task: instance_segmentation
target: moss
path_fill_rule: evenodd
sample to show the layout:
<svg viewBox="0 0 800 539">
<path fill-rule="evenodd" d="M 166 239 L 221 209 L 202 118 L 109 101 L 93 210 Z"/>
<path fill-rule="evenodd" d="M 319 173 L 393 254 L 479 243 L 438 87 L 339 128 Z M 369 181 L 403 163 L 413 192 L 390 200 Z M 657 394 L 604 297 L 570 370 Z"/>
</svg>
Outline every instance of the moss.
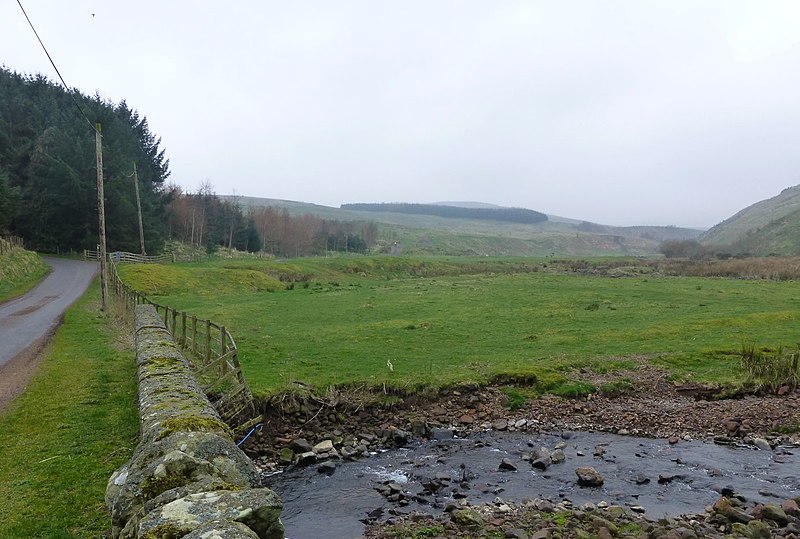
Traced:
<svg viewBox="0 0 800 539">
<path fill-rule="evenodd" d="M 166 420 L 162 423 L 162 431 L 156 440 L 164 439 L 168 436 L 177 432 L 211 432 L 223 435 L 231 441 L 233 438 L 231 430 L 225 423 L 218 419 L 212 417 L 195 415 L 181 415 L 183 416 L 173 417 Z"/>
<path fill-rule="evenodd" d="M 154 528 L 140 537 L 140 539 L 179 539 L 191 531 L 172 524 L 163 524 Z"/>
<path fill-rule="evenodd" d="M 169 490 L 186 485 L 189 481 L 185 477 L 176 475 L 166 475 L 168 476 L 156 478 L 149 477 L 143 481 L 141 488 L 142 492 L 147 499 L 151 499 Z"/>
<path fill-rule="evenodd" d="M 514 387 L 509 387 L 508 386 L 500 388 L 505 397 L 504 405 L 508 408 L 513 411 L 517 410 L 523 407 L 527 399 L 524 394 Z"/>
<path fill-rule="evenodd" d="M 223 490 L 227 491 L 238 492 L 244 488 L 240 485 L 237 485 L 232 483 L 221 481 L 219 482 L 215 481 L 209 486 L 209 490 Z"/>
<path fill-rule="evenodd" d="M 639 535 L 642 531 L 642 527 L 635 522 L 627 522 L 629 523 L 622 524 L 619 528 L 619 534 L 623 535 L 625 534 L 634 535 Z"/>
<path fill-rule="evenodd" d="M 174 368 L 176 366 L 181 366 L 182 364 L 178 358 L 170 357 L 153 357 L 145 360 L 139 365 L 145 371 L 149 372 L 157 370 Z"/>
<path fill-rule="evenodd" d="M 418 529 L 413 532 L 413 537 L 420 539 L 430 537 L 436 537 L 436 536 L 444 533 L 445 531 L 444 527 L 440 525 L 432 526 L 423 527 Z"/>
<path fill-rule="evenodd" d="M 572 516 L 572 511 L 561 511 L 563 512 L 558 512 L 553 515 L 552 520 L 554 524 L 560 528 L 565 527 L 567 523 Z"/>
</svg>

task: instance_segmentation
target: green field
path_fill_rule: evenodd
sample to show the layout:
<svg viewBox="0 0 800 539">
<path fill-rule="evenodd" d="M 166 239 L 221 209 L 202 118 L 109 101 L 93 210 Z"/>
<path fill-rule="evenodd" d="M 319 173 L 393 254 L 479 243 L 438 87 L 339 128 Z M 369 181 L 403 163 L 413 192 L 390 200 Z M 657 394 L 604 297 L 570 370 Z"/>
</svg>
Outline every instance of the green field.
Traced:
<svg viewBox="0 0 800 539">
<path fill-rule="evenodd" d="M 670 369 L 677 378 L 736 385 L 743 380 L 739 354 L 744 344 L 795 347 L 800 340 L 797 313 L 800 283 L 759 280 L 642 276 L 616 278 L 557 273 L 539 261 L 527 259 L 422 259 L 382 257 L 356 257 L 282 262 L 225 261 L 165 266 L 122 266 L 123 279 L 160 302 L 224 324 L 236 338 L 246 376 L 256 394 L 268 394 L 286 389 L 296 380 L 321 389 L 329 385 L 360 384 L 410 389 L 470 382 L 486 382 L 499 375 L 537 375 L 542 386 L 557 386 L 570 379 L 572 369 L 584 366 L 602 372 L 621 364 L 610 360 L 642 355 Z"/>
</svg>

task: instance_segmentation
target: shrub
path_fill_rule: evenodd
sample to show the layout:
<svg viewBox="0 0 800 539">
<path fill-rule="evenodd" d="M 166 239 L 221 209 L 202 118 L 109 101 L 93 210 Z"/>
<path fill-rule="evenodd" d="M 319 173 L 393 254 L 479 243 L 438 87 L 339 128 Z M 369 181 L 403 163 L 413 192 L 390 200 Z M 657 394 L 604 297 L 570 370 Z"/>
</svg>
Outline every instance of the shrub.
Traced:
<svg viewBox="0 0 800 539">
<path fill-rule="evenodd" d="M 695 240 L 679 240 L 675 241 L 665 241 L 660 245 L 659 250 L 666 258 L 680 258 L 701 259 L 707 257 L 710 253 L 708 249 Z"/>
</svg>

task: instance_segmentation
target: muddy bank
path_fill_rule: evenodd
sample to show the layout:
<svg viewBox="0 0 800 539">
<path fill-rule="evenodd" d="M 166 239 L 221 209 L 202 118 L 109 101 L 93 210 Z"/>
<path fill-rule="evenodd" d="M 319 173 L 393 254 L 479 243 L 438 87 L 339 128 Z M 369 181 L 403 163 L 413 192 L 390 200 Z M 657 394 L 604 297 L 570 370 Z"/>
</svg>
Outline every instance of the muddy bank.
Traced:
<svg viewBox="0 0 800 539">
<path fill-rule="evenodd" d="M 440 428 L 451 429 L 461 437 L 486 431 L 537 433 L 564 431 L 593 431 L 664 439 L 697 440 L 717 439 L 722 442 L 755 444 L 756 439 L 765 439 L 773 445 L 794 443 L 800 439 L 800 392 L 796 391 L 782 395 L 744 396 L 735 399 L 707 400 L 696 397 L 704 395 L 703 388 L 678 386 L 667 380 L 663 372 L 643 361 L 636 372 L 627 371 L 623 373 L 631 382 L 631 390 L 613 397 L 595 394 L 579 399 L 564 399 L 550 395 L 528 399 L 513 410 L 504 386 L 466 387 L 426 392 L 405 397 L 393 395 L 335 392 L 316 397 L 307 391 L 276 397 L 263 404 L 264 419 L 263 429 L 249 438 L 243 447 L 266 471 L 292 463 L 299 453 L 326 439 L 332 440 L 337 449 L 346 448 L 344 457 L 403 444 L 408 438 L 428 438 L 432 430 Z M 308 442 L 293 449 L 293 456 L 286 449 L 298 438 Z"/>
</svg>

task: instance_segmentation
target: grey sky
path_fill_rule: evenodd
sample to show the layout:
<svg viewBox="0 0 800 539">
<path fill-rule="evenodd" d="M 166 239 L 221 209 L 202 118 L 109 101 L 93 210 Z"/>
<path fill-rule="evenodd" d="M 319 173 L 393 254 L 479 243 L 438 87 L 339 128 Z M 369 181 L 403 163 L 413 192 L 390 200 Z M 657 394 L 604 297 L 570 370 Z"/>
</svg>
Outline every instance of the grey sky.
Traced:
<svg viewBox="0 0 800 539">
<path fill-rule="evenodd" d="M 345 202 L 471 200 L 526 208 L 608 224 L 713 225 L 744 207 L 800 182 L 800 3 L 796 1 L 468 1 L 277 1 L 242 2 L 25 0 L 24 5 L 69 85 L 116 101 L 123 99 L 146 116 L 171 157 L 172 180 L 191 191 L 208 178 L 219 192 L 288 199 L 335 206 Z M 56 78 L 14 0 L 0 4 L 0 62 L 17 71 L 43 73 Z"/>
</svg>

